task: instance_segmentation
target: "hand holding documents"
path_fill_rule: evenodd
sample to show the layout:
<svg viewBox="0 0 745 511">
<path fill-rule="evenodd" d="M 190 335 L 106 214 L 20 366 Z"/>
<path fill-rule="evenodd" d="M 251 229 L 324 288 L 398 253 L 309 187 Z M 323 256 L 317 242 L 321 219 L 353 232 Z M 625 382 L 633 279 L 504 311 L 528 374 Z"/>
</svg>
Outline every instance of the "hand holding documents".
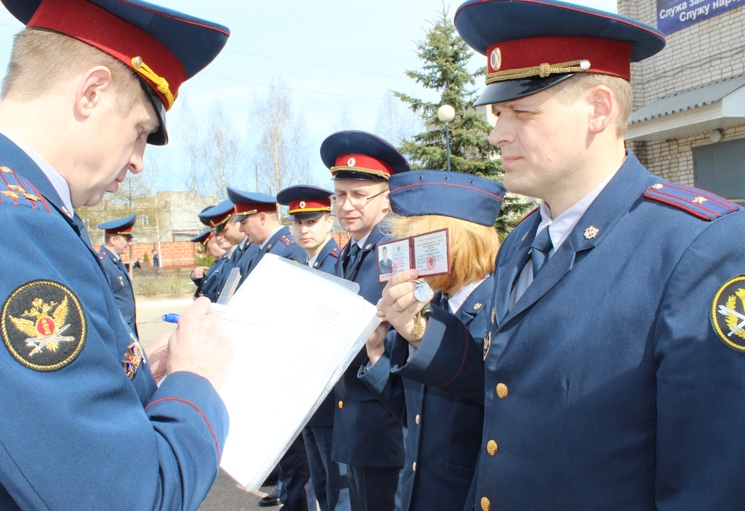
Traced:
<svg viewBox="0 0 745 511">
<path fill-rule="evenodd" d="M 222 314 L 224 327 L 234 340 L 235 352 L 231 368 L 220 392 L 230 415 L 230 430 L 220 466 L 247 489 L 257 489 L 329 392 L 380 321 L 376 316 L 376 307 L 357 295 L 358 285 L 312 269 L 272 254 L 266 254 L 229 301 Z M 271 399 L 275 417 L 259 416 L 259 410 L 264 408 L 267 399 Z M 302 297 L 302 306 L 294 306 L 292 297 Z"/>
<path fill-rule="evenodd" d="M 384 243 L 378 243 L 377 248 L 379 275 L 379 282 L 387 282 L 395 274 L 408 269 L 417 269 L 421 277 L 449 274 L 449 252 L 448 233 L 447 228 Z"/>
</svg>

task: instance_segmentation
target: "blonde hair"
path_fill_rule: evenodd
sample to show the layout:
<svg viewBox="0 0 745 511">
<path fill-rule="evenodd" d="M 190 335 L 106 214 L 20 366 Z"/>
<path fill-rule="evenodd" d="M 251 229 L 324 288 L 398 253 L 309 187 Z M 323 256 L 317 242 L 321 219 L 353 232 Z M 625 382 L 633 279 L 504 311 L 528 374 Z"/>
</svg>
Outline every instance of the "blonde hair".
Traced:
<svg viewBox="0 0 745 511">
<path fill-rule="evenodd" d="M 472 282 L 482 279 L 493 272 L 497 253 L 499 249 L 499 240 L 495 228 L 460 219 L 439 215 L 425 215 L 405 217 L 396 215 L 391 215 L 384 220 L 394 238 L 402 238 L 446 228 L 448 229 L 450 257 L 450 274 L 425 278 L 432 288 L 448 294 L 455 292 Z"/>
<path fill-rule="evenodd" d="M 619 113 L 616 124 L 616 135 L 621 138 L 625 137 L 632 108 L 632 90 L 630 82 L 620 77 L 596 73 L 577 73 L 572 77 L 550 88 L 560 102 L 567 104 L 576 100 L 581 94 L 594 87 L 601 85 L 608 87 L 613 93 L 619 108 Z"/>
<path fill-rule="evenodd" d="M 18 33 L 15 37 L 7 73 L 3 81 L 2 98 L 10 96 L 20 101 L 30 101 L 48 92 L 60 82 L 84 70 L 98 65 L 107 67 L 111 71 L 113 89 L 117 94 L 117 100 L 123 112 L 128 112 L 138 99 L 145 99 L 145 94 L 139 80 L 131 69 L 115 58 L 96 48 L 66 35 L 45 29 L 31 28 Z"/>
</svg>

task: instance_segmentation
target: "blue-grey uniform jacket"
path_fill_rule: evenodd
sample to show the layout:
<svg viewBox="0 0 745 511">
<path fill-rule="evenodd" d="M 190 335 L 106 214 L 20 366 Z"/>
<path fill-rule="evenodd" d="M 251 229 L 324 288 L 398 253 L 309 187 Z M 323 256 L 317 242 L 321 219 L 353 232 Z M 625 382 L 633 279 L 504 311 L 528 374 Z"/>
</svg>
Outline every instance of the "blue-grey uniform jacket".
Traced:
<svg viewBox="0 0 745 511">
<path fill-rule="evenodd" d="M 396 418 L 372 393 L 357 377 L 357 371 L 366 356 L 364 347 L 343 374 L 335 389 L 337 404 L 334 421 L 334 432 L 332 458 L 336 461 L 358 466 L 371 467 L 402 467 L 404 459 L 402 426 Z M 371 232 L 359 253 L 352 267 L 347 269 L 347 279 L 360 284 L 359 295 L 376 305 L 381 296 L 384 285 L 378 282 L 378 267 L 375 247 L 378 243 L 391 240 L 376 226 Z M 344 276 L 344 264 L 349 259 L 351 240 L 345 247 L 337 262 L 337 276 Z"/>
<path fill-rule="evenodd" d="M 158 389 L 134 334 L 122 319 L 101 263 L 86 234 L 82 221 L 68 211 L 52 185 L 35 163 L 7 138 L 0 136 L 0 233 L 7 242 L 0 244 L 0 297 L 3 344 L 0 353 L 0 509 L 197 509 L 217 477 L 220 457 L 228 429 L 228 416 L 221 399 L 207 380 L 192 373 L 172 373 Z"/>
<path fill-rule="evenodd" d="M 494 303 L 485 342 L 492 341 L 486 360 L 472 347 L 463 325 L 435 311 L 418 351 L 398 373 L 485 402 L 485 419 L 477 474 L 475 508 L 576 510 L 581 509 L 685 510 L 741 509 L 745 494 L 739 475 L 745 472 L 745 440 L 737 432 L 745 417 L 745 213 L 735 204 L 707 192 L 667 182 L 651 176 L 630 151 L 625 162 L 512 308 L 508 308 L 509 293 L 517 274 L 529 260 L 529 247 L 541 218 L 535 214 L 518 225 L 506 239 L 498 255 Z"/>
<path fill-rule="evenodd" d="M 401 486 L 403 511 L 424 511 L 436 509 L 462 511 L 468 504 L 468 494 L 474 475 L 481 440 L 483 417 L 483 406 L 480 401 L 469 400 L 408 378 L 400 378 L 394 372 L 405 363 L 409 355 L 409 345 L 392 329 L 388 337 L 390 349 L 368 370 L 360 370 L 360 378 L 400 419 L 407 428 L 405 443 L 405 461 Z M 482 349 L 482 339 L 488 325 L 490 309 L 488 304 L 495 280 L 490 276 L 474 289 L 455 314 L 467 328 L 473 339 L 476 351 Z M 442 294 L 437 292 L 431 304 L 441 308 Z"/>
<path fill-rule="evenodd" d="M 134 294 L 132 284 L 127 270 L 120 257 L 112 252 L 105 246 L 101 246 L 98 254 L 120 311 L 132 330 L 137 336 L 136 310 Z"/>
<path fill-rule="evenodd" d="M 302 248 L 298 246 L 294 237 L 287 226 L 282 226 L 279 230 L 272 235 L 264 244 L 261 248 L 254 244 L 257 248 L 250 258 L 241 258 L 237 266 L 241 269 L 241 276 L 240 283 L 242 284 L 251 271 L 255 268 L 266 253 L 271 253 L 275 255 L 296 261 L 304 265 L 307 259 L 307 254 Z"/>
</svg>

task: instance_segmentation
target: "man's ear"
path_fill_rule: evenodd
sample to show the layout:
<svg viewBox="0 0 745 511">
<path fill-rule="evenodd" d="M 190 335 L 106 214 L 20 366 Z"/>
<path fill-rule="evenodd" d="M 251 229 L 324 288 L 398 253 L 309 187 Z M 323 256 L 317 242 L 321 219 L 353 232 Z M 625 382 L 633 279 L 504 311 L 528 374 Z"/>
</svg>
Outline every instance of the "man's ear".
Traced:
<svg viewBox="0 0 745 511">
<path fill-rule="evenodd" d="M 88 70 L 82 77 L 76 92 L 75 111 L 77 115 L 85 118 L 89 117 L 95 107 L 100 104 L 102 92 L 110 90 L 112 77 L 111 72 L 106 66 L 97 66 Z"/>
<path fill-rule="evenodd" d="M 613 92 L 606 86 L 600 85 L 590 90 L 591 112 L 588 129 L 594 134 L 598 134 L 604 131 L 614 122 L 615 118 L 618 114 L 618 107 L 614 99 Z"/>
</svg>

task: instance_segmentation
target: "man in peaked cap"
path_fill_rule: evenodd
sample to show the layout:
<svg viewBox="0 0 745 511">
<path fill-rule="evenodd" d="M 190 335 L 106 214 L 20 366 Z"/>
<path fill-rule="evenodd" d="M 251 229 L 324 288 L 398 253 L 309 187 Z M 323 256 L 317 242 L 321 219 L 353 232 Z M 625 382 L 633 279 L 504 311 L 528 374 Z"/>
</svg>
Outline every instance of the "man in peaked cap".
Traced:
<svg viewBox="0 0 745 511">
<path fill-rule="evenodd" d="M 731 428 L 745 421 L 745 330 L 744 238 L 745 216 L 739 206 L 708 192 L 668 182 L 649 174 L 623 142 L 631 105 L 630 64 L 660 52 L 665 42 L 659 31 L 625 17 L 548 0 L 479 0 L 461 5 L 454 22 L 465 42 L 488 57 L 487 86 L 476 104 L 490 104 L 498 120 L 488 140 L 501 149 L 507 190 L 543 199 L 540 208 L 512 230 L 499 251 L 485 357 L 473 350 L 463 325 L 434 308 L 423 337 L 410 332 L 421 306 L 412 293 L 415 270 L 392 279 L 378 308 L 416 350 L 398 373 L 486 404 L 474 502 L 477 509 L 676 509 L 735 509 L 741 507 L 745 493 L 738 476 L 745 471 L 744 442 Z"/>
<path fill-rule="evenodd" d="M 136 220 L 136 214 L 124 218 L 99 224 L 98 228 L 104 230 L 104 243 L 98 253 L 101 262 L 120 311 L 124 319 L 135 334 L 138 335 L 136 320 L 136 312 L 134 292 L 128 271 L 120 258 L 131 245 L 133 226 Z"/>
<path fill-rule="evenodd" d="M 215 480 L 228 428 L 227 410 L 217 393 L 232 355 L 232 344 L 207 300 L 198 299 L 183 313 L 175 331 L 149 344 L 147 357 L 138 339 L 123 320 L 100 261 L 74 208 L 98 204 L 105 192 L 115 192 L 128 173 L 141 173 L 146 143 L 166 143 L 165 113 L 177 97 L 180 85 L 207 65 L 222 49 L 230 32 L 224 27 L 137 0 L 3 0 L 5 7 L 28 27 L 16 36 L 0 102 L 0 207 L 3 220 L 0 231 L 5 240 L 23 239 L 25 243 L 5 243 L 0 249 L 3 277 L 0 281 L 1 364 L 0 389 L 0 509 L 197 509 Z"/>
<path fill-rule="evenodd" d="M 358 131 L 343 131 L 331 135 L 324 140 L 320 149 L 322 161 L 331 171 L 334 181 L 334 193 L 332 201 L 339 224 L 352 235 L 337 261 L 337 275 L 360 284 L 359 295 L 375 305 L 380 298 L 383 287 L 378 281 L 377 244 L 391 239 L 380 230 L 379 224 L 389 212 L 388 193 L 388 180 L 391 175 L 410 170 L 408 162 L 392 145 L 374 135 Z M 404 461 L 402 428 L 395 416 L 357 379 L 357 370 L 365 356 L 364 348 L 343 374 L 335 389 L 337 404 L 334 420 L 333 460 L 346 464 L 352 511 L 385 511 L 394 509 L 400 470 Z"/>
<path fill-rule="evenodd" d="M 294 185 L 281 190 L 277 195 L 277 202 L 288 207 L 288 213 L 292 219 L 292 230 L 297 243 L 307 254 L 307 265 L 320 271 L 335 275 L 338 256 L 341 251 L 331 235 L 334 221 L 331 212 L 330 191 L 318 187 L 306 185 Z M 335 398 L 332 390 L 305 427 L 302 433 L 313 489 L 321 511 L 342 511 L 349 508 L 349 493 L 343 490 L 343 465 L 332 459 L 334 411 Z M 280 460 L 280 477 L 285 470 Z"/>
<path fill-rule="evenodd" d="M 237 266 L 241 258 L 251 258 L 255 252 L 256 247 L 248 242 L 247 238 L 234 223 L 235 214 L 234 205 L 228 198 L 217 205 L 199 214 L 199 218 L 210 226 L 218 246 L 225 251 L 220 264 L 214 269 L 213 277 L 208 284 L 207 289 L 203 288 L 203 295 L 213 302 L 217 302 L 231 274 L 231 270 Z"/>
<path fill-rule="evenodd" d="M 207 254 L 214 258 L 213 262 L 209 267 L 205 266 L 199 266 L 194 269 L 190 275 L 192 280 L 197 287 L 194 294 L 195 299 L 203 295 L 203 289 L 206 289 L 209 293 L 216 280 L 217 271 L 224 261 L 223 256 L 226 252 L 219 245 L 211 229 L 207 229 L 199 235 L 191 239 L 192 242 L 201 244 Z"/>
<path fill-rule="evenodd" d="M 228 198 L 233 202 L 235 209 L 235 216 L 232 220 L 240 230 L 257 249 L 250 258 L 242 258 L 238 263 L 241 273 L 240 284 L 244 281 L 248 275 L 258 264 L 265 254 L 270 253 L 305 264 L 306 255 L 304 250 L 298 246 L 288 227 L 281 225 L 277 209 L 277 199 L 273 196 L 257 192 L 246 192 L 231 187 L 227 187 Z"/>
</svg>

